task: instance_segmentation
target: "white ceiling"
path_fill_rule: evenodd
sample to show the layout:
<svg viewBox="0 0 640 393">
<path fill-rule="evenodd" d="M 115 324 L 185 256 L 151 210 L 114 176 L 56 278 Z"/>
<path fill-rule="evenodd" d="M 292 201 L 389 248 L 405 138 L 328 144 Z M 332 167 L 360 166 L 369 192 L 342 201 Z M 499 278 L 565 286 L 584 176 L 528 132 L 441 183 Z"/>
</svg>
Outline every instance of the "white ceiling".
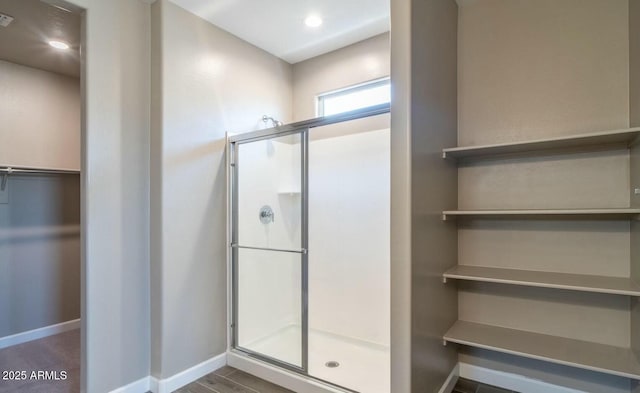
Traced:
<svg viewBox="0 0 640 393">
<path fill-rule="evenodd" d="M 385 32 L 389 30 L 389 0 L 170 0 L 174 3 L 248 42 L 292 64 L 326 53 Z M 324 23 L 318 28 L 309 28 L 304 23 L 304 19 L 311 14 L 322 16 Z"/>
<path fill-rule="evenodd" d="M 79 54 L 81 17 L 79 13 L 66 10 L 47 4 L 39 0 L 0 0 L 0 13 L 4 13 L 16 18 L 8 27 L 0 27 L 0 59 L 14 63 L 76 77 L 80 75 L 80 58 Z M 48 41 L 53 39 L 68 42 L 72 48 L 63 52 L 48 46 Z"/>
</svg>

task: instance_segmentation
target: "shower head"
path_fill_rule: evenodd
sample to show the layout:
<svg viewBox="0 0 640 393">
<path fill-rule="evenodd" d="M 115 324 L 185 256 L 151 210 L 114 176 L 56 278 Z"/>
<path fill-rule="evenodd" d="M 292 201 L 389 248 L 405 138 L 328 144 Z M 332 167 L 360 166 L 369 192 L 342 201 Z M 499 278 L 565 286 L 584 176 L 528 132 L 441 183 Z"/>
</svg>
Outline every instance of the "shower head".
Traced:
<svg viewBox="0 0 640 393">
<path fill-rule="evenodd" d="M 283 123 L 282 122 L 277 120 L 272 117 L 265 115 L 263 115 L 262 120 L 265 124 L 266 125 L 270 120 L 272 124 L 272 127 L 278 127 L 283 125 Z"/>
</svg>

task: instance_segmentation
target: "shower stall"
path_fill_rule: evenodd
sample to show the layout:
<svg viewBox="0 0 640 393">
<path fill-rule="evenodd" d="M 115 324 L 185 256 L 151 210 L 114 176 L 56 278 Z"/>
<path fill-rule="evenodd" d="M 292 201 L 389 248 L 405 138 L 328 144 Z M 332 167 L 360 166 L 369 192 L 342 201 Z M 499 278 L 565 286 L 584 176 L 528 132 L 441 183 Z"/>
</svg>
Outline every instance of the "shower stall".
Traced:
<svg viewBox="0 0 640 393">
<path fill-rule="evenodd" d="M 342 390 L 372 393 L 389 393 L 390 377 L 390 279 L 390 163 L 389 104 L 229 137 L 231 265 L 231 353 L 288 373 Z"/>
</svg>

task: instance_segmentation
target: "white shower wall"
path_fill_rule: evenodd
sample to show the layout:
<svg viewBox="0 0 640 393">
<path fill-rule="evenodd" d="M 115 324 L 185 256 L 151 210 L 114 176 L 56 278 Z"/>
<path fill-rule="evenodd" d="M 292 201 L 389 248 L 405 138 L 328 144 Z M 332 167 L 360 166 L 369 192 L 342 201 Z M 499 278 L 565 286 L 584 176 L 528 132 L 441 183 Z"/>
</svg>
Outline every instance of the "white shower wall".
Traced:
<svg viewBox="0 0 640 393">
<path fill-rule="evenodd" d="M 311 138 L 309 150 L 309 330 L 343 337 L 357 345 L 370 343 L 383 352 L 389 345 L 389 285 L 389 223 L 390 211 L 389 164 L 390 160 L 389 129 L 383 129 L 321 139 Z M 239 179 L 239 205 L 238 214 L 239 244 L 247 246 L 300 249 L 300 145 L 290 137 L 277 140 L 241 144 L 238 157 Z M 241 250 L 239 261 L 239 344 L 243 347 L 262 351 L 271 356 L 297 364 L 300 354 L 301 260 L 299 254 L 265 251 Z M 268 225 L 259 222 L 258 211 L 264 205 L 272 206 L 276 220 Z M 312 136 L 324 134 L 323 130 L 310 130 Z M 318 348 L 314 348 L 312 339 L 309 350 L 311 357 Z"/>
<path fill-rule="evenodd" d="M 311 139 L 309 152 L 309 328 L 389 347 L 390 288 L 389 269 L 390 247 L 390 142 L 389 128 L 323 139 Z"/>
</svg>

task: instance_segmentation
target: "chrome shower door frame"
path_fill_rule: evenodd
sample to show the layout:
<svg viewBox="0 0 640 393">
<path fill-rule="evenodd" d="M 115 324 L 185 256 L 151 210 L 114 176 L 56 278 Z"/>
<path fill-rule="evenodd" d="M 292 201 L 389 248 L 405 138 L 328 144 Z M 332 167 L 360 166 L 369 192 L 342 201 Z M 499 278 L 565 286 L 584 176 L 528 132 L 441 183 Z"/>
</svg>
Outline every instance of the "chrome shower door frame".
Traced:
<svg viewBox="0 0 640 393">
<path fill-rule="evenodd" d="M 292 128 L 288 127 L 280 131 L 276 128 L 266 133 L 261 131 L 232 137 L 229 138 L 230 167 L 231 213 L 231 259 L 232 279 L 231 342 L 232 348 L 247 355 L 299 373 L 308 374 L 308 218 L 308 127 Z M 243 144 L 272 139 L 296 134 L 300 134 L 301 140 L 301 242 L 299 250 L 244 246 L 238 243 L 239 235 L 238 215 L 239 205 L 238 199 L 239 191 L 239 146 Z M 299 367 L 267 355 L 240 346 L 238 342 L 239 312 L 238 298 L 239 278 L 239 249 L 250 249 L 277 252 L 299 253 L 301 258 L 301 366 Z"/>
<path fill-rule="evenodd" d="M 308 261 L 308 241 L 309 183 L 308 179 L 309 157 L 309 132 L 313 128 L 390 113 L 390 104 L 383 104 L 362 109 L 330 116 L 317 118 L 243 134 L 232 135 L 228 137 L 229 171 L 230 209 L 231 241 L 229 245 L 231 258 L 231 335 L 230 339 L 231 349 L 248 356 L 311 378 L 319 382 L 327 384 L 347 392 L 354 392 L 352 390 L 318 378 L 309 374 L 308 364 L 309 352 L 309 320 Z M 238 341 L 238 250 L 243 247 L 237 243 L 238 239 L 238 174 L 239 162 L 238 149 L 240 144 L 270 139 L 295 134 L 301 134 L 301 250 L 266 249 L 267 251 L 282 252 L 295 252 L 301 254 L 301 283 L 302 291 L 301 305 L 302 353 L 301 368 L 263 354 L 240 347 Z"/>
</svg>

